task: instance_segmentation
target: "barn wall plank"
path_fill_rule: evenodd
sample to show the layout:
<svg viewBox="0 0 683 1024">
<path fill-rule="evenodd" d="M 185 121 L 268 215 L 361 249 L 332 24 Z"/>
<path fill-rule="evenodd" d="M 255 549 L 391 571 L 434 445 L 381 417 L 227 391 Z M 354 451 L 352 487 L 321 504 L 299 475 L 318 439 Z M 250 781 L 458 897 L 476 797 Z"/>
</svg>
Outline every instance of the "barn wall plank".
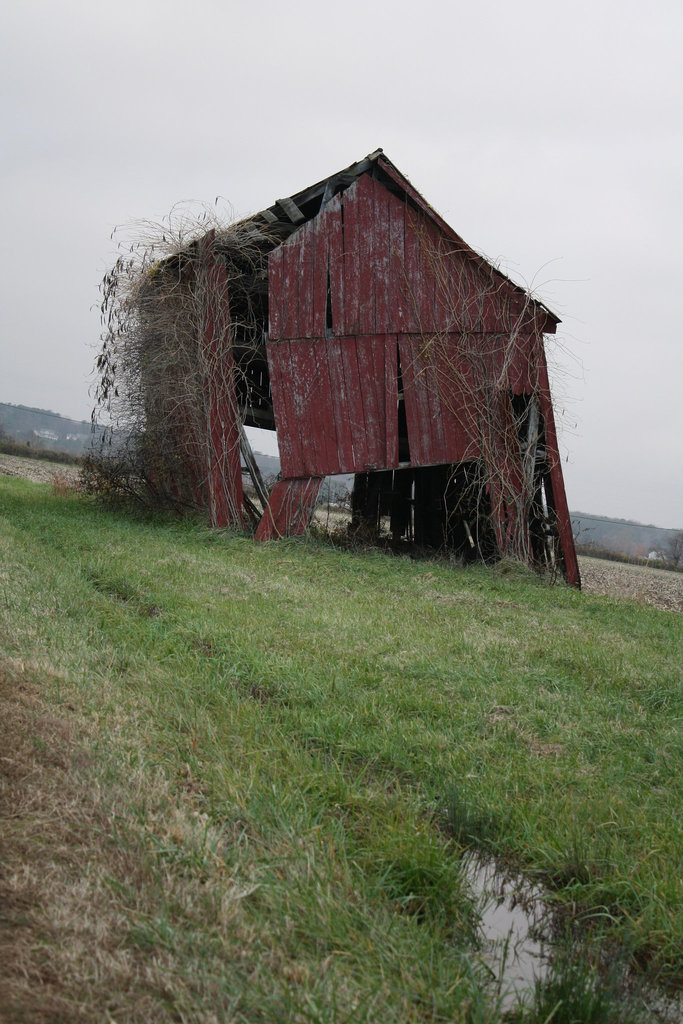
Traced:
<svg viewBox="0 0 683 1024">
<path fill-rule="evenodd" d="M 353 444 L 349 412 L 349 405 L 344 370 L 342 346 L 353 343 L 353 339 L 341 338 L 334 338 L 328 340 L 324 350 L 327 360 L 330 385 L 330 404 L 336 431 L 338 472 L 347 473 L 354 471 L 354 463 Z"/>
<path fill-rule="evenodd" d="M 365 444 L 367 464 L 366 468 L 380 469 L 384 467 L 385 445 L 385 407 L 383 382 L 384 376 L 384 350 L 383 339 L 372 336 L 361 336 L 356 339 L 356 350 L 361 394 L 360 399 L 362 403 L 365 423 Z M 382 363 L 381 368 L 377 365 L 377 353 L 381 354 Z M 381 378 L 377 379 L 380 372 Z"/>
<path fill-rule="evenodd" d="M 318 471 L 328 475 L 339 473 L 339 447 L 337 418 L 335 414 L 337 404 L 334 399 L 332 382 L 330 378 L 328 356 L 329 343 L 324 337 L 311 342 L 315 366 L 315 385 L 311 396 L 313 406 L 312 427 L 315 432 L 319 447 Z"/>
<path fill-rule="evenodd" d="M 353 462 L 357 472 L 363 471 L 374 463 L 368 458 L 367 445 L 367 436 L 365 414 L 362 398 L 362 387 L 360 377 L 356 339 L 349 339 L 342 346 L 341 351 L 348 411 L 349 429 L 352 447 Z"/>
<path fill-rule="evenodd" d="M 385 412 L 385 464 L 387 468 L 397 468 L 399 463 L 398 410 L 398 357 L 397 346 L 398 342 L 396 334 L 386 334 L 384 338 L 384 390 Z"/>
<path fill-rule="evenodd" d="M 333 333 L 342 335 L 345 331 L 345 290 L 344 267 L 344 237 L 342 225 L 342 197 L 338 194 L 328 205 L 325 211 L 329 228 L 328 235 L 328 254 L 331 290 Z"/>
<path fill-rule="evenodd" d="M 269 319 L 268 326 L 269 338 L 278 339 L 282 337 L 283 325 L 282 319 L 283 295 L 283 253 L 282 246 L 279 246 L 268 255 L 268 307 Z"/>
<path fill-rule="evenodd" d="M 268 361 L 276 426 L 279 442 L 282 473 L 288 477 L 302 476 L 305 472 L 300 432 L 301 423 L 295 406 L 292 382 L 293 378 L 289 341 L 269 342 L 266 348 Z"/>
<path fill-rule="evenodd" d="M 358 217 L 359 237 L 358 323 L 358 335 L 374 334 L 375 330 L 375 269 L 376 249 L 375 196 L 371 179 L 364 177 L 358 180 L 355 202 Z"/>
<path fill-rule="evenodd" d="M 254 536 L 257 541 L 266 541 L 289 536 L 299 536 L 305 531 L 310 522 L 322 483 L 321 476 L 278 481 L 272 491 L 268 505 Z"/>
<path fill-rule="evenodd" d="M 359 211 L 356 199 L 359 182 L 357 181 L 345 192 L 342 198 L 343 220 L 344 284 L 344 312 L 342 329 L 334 333 L 350 336 L 359 334 L 359 294 L 360 272 L 360 236 Z"/>
</svg>

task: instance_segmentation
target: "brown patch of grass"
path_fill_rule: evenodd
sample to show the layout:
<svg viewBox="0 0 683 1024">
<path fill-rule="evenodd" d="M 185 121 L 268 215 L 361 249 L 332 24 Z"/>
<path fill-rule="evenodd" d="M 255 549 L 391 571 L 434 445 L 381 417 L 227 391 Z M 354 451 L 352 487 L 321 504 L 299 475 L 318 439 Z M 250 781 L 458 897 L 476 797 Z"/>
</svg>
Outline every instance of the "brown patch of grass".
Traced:
<svg viewBox="0 0 683 1024">
<path fill-rule="evenodd" d="M 155 943 L 152 938 L 156 919 L 165 917 L 167 897 L 183 909 L 171 925 L 182 936 L 185 925 L 190 932 L 206 902 L 221 902 L 217 890 L 223 887 L 223 865 L 216 856 L 212 879 L 169 870 L 162 878 L 151 848 L 155 843 L 174 847 L 186 843 L 197 826 L 191 793 L 176 795 L 172 802 L 161 778 L 156 793 L 151 776 L 131 780 L 130 791 L 103 785 L 100 760 L 89 749 L 96 729 L 76 712 L 57 714 L 42 700 L 40 686 L 15 666 L 0 664 L 0 896 L 0 1021 L 4 1024 L 77 1024 L 94 1021 L 161 1022 L 181 1020 L 182 1007 L 203 1002 L 202 981 L 188 977 L 187 941 Z M 133 821 L 129 807 L 144 792 L 151 809 L 143 827 Z M 193 1020 L 211 1019 L 200 1010 Z M 135 935 L 151 925 L 140 942 Z"/>
<path fill-rule="evenodd" d="M 0 667 L 0 748 L 6 752 L 0 763 L 0 816 L 3 821 L 0 844 L 0 1020 L 37 1022 L 84 1021 L 93 1019 L 88 991 L 96 975 L 113 977 L 122 992 L 130 988 L 134 969 L 119 947 L 117 915 L 104 880 L 108 873 L 136 869 L 124 850 L 101 840 L 112 837 L 112 823 L 100 788 L 86 785 L 91 758 L 83 742 L 85 723 L 76 717 L 57 717 L 42 702 L 38 687 L 16 672 Z M 106 1005 L 100 1005 L 101 1019 L 106 1019 Z"/>
</svg>

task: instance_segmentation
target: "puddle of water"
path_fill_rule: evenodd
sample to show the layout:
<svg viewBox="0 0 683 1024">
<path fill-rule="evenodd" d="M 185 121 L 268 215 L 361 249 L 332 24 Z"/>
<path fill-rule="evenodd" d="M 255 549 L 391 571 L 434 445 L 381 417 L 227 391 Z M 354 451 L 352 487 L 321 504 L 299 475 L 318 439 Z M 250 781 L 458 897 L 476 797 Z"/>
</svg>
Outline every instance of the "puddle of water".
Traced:
<svg viewBox="0 0 683 1024">
<path fill-rule="evenodd" d="M 545 979 L 551 970 L 553 949 L 551 928 L 552 916 L 542 887 L 532 884 L 525 877 L 500 871 L 493 860 L 472 854 L 463 863 L 464 875 L 474 897 L 476 910 L 480 916 L 479 931 L 483 946 L 482 955 L 498 984 L 502 1010 L 512 1009 L 522 997 L 533 992 L 536 980 Z M 683 1019 L 683 996 L 666 994 L 662 991 L 644 986 L 635 1000 L 652 1015 L 649 1019 L 666 1024 L 679 1024 Z"/>
<path fill-rule="evenodd" d="M 464 863 L 465 878 L 474 896 L 477 911 L 480 916 L 479 930 L 483 945 L 483 957 L 500 986 L 502 1009 L 509 1009 L 518 1002 L 520 996 L 533 990 L 535 981 L 545 976 L 550 966 L 544 946 L 549 939 L 550 917 L 543 890 L 522 877 L 501 872 L 493 861 L 472 855 Z"/>
</svg>

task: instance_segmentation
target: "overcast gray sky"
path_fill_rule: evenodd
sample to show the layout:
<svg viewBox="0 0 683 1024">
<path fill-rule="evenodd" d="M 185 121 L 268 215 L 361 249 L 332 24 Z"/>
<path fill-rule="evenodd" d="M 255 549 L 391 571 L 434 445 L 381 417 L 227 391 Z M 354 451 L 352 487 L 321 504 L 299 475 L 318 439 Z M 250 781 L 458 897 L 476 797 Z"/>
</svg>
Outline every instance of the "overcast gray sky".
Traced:
<svg viewBox="0 0 683 1024">
<path fill-rule="evenodd" d="M 255 212 L 381 147 L 465 240 L 535 291 L 564 321 L 551 352 L 570 508 L 676 527 L 683 526 L 682 450 L 681 125 L 683 5 L 677 0 L 516 0 L 326 3 L 322 0 L 193 0 L 120 0 L 111 4 L 80 0 L 22 0 L 5 9 L 1 36 L 3 237 L 0 312 L 0 401 L 39 406 L 81 419 L 90 415 L 89 381 L 99 336 L 98 283 L 117 253 L 109 235 L 115 226 L 143 218 L 160 219 L 179 200 L 225 198 L 239 216 Z"/>
</svg>

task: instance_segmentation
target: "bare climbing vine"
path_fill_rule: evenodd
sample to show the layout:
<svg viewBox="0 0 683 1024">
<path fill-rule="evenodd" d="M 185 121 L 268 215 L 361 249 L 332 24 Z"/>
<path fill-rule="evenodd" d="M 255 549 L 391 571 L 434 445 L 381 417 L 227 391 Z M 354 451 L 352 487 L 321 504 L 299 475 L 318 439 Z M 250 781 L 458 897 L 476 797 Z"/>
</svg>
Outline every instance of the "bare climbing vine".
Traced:
<svg viewBox="0 0 683 1024">
<path fill-rule="evenodd" d="M 263 314 L 267 282 L 267 264 L 262 254 L 274 244 L 254 221 L 227 222 L 206 209 L 196 214 L 178 206 L 161 224 L 144 222 L 133 241 L 122 242 L 114 267 L 105 274 L 101 286 L 102 340 L 96 363 L 93 419 L 99 429 L 99 439 L 84 468 L 84 480 L 90 490 L 105 494 L 130 496 L 149 506 L 215 510 L 222 507 L 232 522 L 241 523 L 244 509 L 237 507 L 231 481 L 212 470 L 212 459 L 239 467 L 242 415 L 236 407 L 239 375 L 246 375 L 251 359 L 264 355 Z M 216 413 L 216 396 L 222 403 L 222 417 Z"/>
</svg>

